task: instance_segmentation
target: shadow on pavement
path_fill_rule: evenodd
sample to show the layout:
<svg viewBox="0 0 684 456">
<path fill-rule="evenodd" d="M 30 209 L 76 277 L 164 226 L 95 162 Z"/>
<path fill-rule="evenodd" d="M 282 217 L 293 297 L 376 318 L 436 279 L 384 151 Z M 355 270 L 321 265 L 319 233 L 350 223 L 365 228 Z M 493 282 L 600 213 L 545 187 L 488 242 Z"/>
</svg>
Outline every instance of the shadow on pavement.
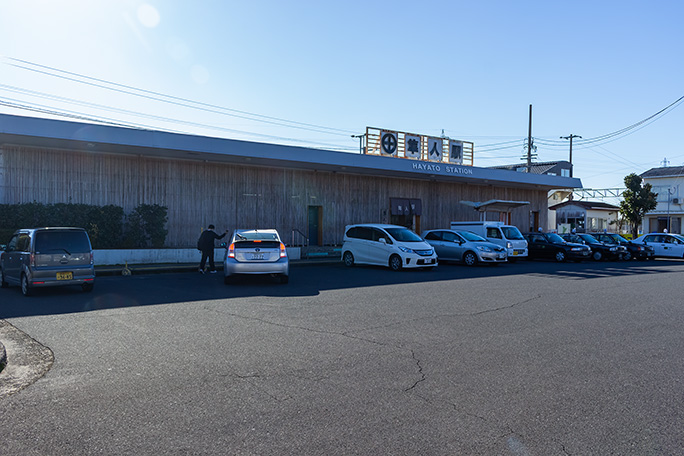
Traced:
<svg viewBox="0 0 684 456">
<path fill-rule="evenodd" d="M 12 318 L 30 316 L 87 312 L 99 310 L 164 304 L 261 296 L 282 298 L 316 296 L 325 291 L 399 284 L 419 284 L 426 285 L 447 281 L 472 279 L 481 277 L 527 275 L 538 276 L 541 280 L 545 277 L 563 277 L 569 280 L 587 280 L 623 276 L 634 276 L 684 271 L 684 262 L 676 260 L 657 260 L 646 262 L 559 263 L 539 261 L 524 261 L 513 264 L 490 265 L 474 267 L 452 264 L 442 264 L 433 270 L 404 270 L 396 273 L 384 267 L 360 266 L 348 268 L 339 263 L 291 265 L 290 283 L 283 285 L 271 277 L 245 276 L 229 285 L 224 285 L 222 273 L 202 275 L 196 272 L 98 277 L 93 292 L 85 293 L 77 287 L 35 289 L 32 296 L 24 297 L 17 286 L 0 290 L 0 318 Z"/>
</svg>

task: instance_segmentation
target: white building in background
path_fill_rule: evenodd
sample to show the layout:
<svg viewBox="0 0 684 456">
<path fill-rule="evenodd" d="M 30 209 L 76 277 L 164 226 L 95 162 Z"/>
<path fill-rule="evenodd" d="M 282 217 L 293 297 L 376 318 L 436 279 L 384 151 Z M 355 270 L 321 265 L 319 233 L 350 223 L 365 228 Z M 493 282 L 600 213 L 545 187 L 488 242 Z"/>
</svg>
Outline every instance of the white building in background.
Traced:
<svg viewBox="0 0 684 456">
<path fill-rule="evenodd" d="M 549 207 L 549 213 L 555 212 L 555 229 L 562 233 L 569 232 L 574 228 L 579 232 L 618 232 L 618 222 L 619 207 L 608 203 L 587 201 L 569 200 Z M 549 215 L 549 219 L 554 218 Z"/>
<path fill-rule="evenodd" d="M 684 217 L 684 192 L 684 166 L 654 168 L 645 172 L 640 175 L 645 183 L 651 184 L 653 192 L 658 194 L 657 199 L 657 207 L 652 211 L 646 214 L 642 223 L 642 230 L 644 233 L 655 232 L 662 232 L 666 229 L 672 233 L 682 233 L 682 220 Z"/>
</svg>

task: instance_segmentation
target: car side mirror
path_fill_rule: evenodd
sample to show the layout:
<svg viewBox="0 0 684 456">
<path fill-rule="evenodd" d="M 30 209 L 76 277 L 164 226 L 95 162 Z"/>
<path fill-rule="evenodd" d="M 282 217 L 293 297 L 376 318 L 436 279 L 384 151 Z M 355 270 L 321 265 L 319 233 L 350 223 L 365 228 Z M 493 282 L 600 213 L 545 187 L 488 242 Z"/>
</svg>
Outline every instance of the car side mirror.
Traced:
<svg viewBox="0 0 684 456">
<path fill-rule="evenodd" d="M 385 238 L 380 238 L 379 241 L 380 242 L 384 244 L 387 244 L 387 242 Z"/>
</svg>

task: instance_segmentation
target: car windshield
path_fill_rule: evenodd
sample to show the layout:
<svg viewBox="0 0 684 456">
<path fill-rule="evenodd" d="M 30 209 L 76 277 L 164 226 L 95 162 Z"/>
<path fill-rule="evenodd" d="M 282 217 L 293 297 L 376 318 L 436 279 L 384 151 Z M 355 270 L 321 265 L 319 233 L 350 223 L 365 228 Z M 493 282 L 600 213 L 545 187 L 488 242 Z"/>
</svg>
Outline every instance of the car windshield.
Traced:
<svg viewBox="0 0 684 456">
<path fill-rule="evenodd" d="M 675 234 L 671 235 L 680 241 L 683 242 L 684 242 L 684 236 Z"/>
<path fill-rule="evenodd" d="M 463 231 L 459 232 L 458 232 L 462 237 L 468 241 L 475 242 L 487 242 L 486 239 L 482 238 L 482 237 L 471 232 Z"/>
<path fill-rule="evenodd" d="M 385 230 L 396 240 L 400 242 L 420 242 L 424 240 L 419 236 L 413 232 L 405 228 L 386 228 Z"/>
<path fill-rule="evenodd" d="M 548 232 L 547 237 L 550 242 L 557 243 L 565 243 L 566 241 L 557 234 L 555 233 L 549 233 Z"/>
<path fill-rule="evenodd" d="M 501 229 L 505 237 L 510 240 L 524 240 L 524 238 L 520 231 L 515 227 L 501 227 Z"/>
<path fill-rule="evenodd" d="M 599 241 L 595 238 L 592 236 L 588 234 L 582 234 L 578 236 L 583 240 L 588 243 L 598 243 Z"/>
</svg>

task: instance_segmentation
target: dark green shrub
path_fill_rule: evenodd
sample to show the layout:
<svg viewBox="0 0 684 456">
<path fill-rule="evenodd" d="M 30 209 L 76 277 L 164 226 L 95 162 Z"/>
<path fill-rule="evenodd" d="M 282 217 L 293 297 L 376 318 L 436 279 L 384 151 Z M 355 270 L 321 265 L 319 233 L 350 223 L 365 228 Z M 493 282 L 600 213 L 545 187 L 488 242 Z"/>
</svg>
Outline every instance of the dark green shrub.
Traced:
<svg viewBox="0 0 684 456">
<path fill-rule="evenodd" d="M 128 215 L 126 225 L 125 245 L 137 248 L 143 248 L 150 247 L 159 248 L 163 247 L 168 231 L 165 227 L 168 219 L 166 206 L 142 204 L 138 206 Z"/>
<path fill-rule="evenodd" d="M 45 226 L 70 226 L 81 227 L 87 230 L 94 248 L 98 249 L 109 248 L 122 248 L 123 223 L 124 213 L 123 208 L 114 205 L 100 206 L 68 203 L 46 204 L 34 202 L 18 204 L 0 204 L 0 243 L 6 243 L 14 231 L 20 228 L 29 228 Z"/>
</svg>

